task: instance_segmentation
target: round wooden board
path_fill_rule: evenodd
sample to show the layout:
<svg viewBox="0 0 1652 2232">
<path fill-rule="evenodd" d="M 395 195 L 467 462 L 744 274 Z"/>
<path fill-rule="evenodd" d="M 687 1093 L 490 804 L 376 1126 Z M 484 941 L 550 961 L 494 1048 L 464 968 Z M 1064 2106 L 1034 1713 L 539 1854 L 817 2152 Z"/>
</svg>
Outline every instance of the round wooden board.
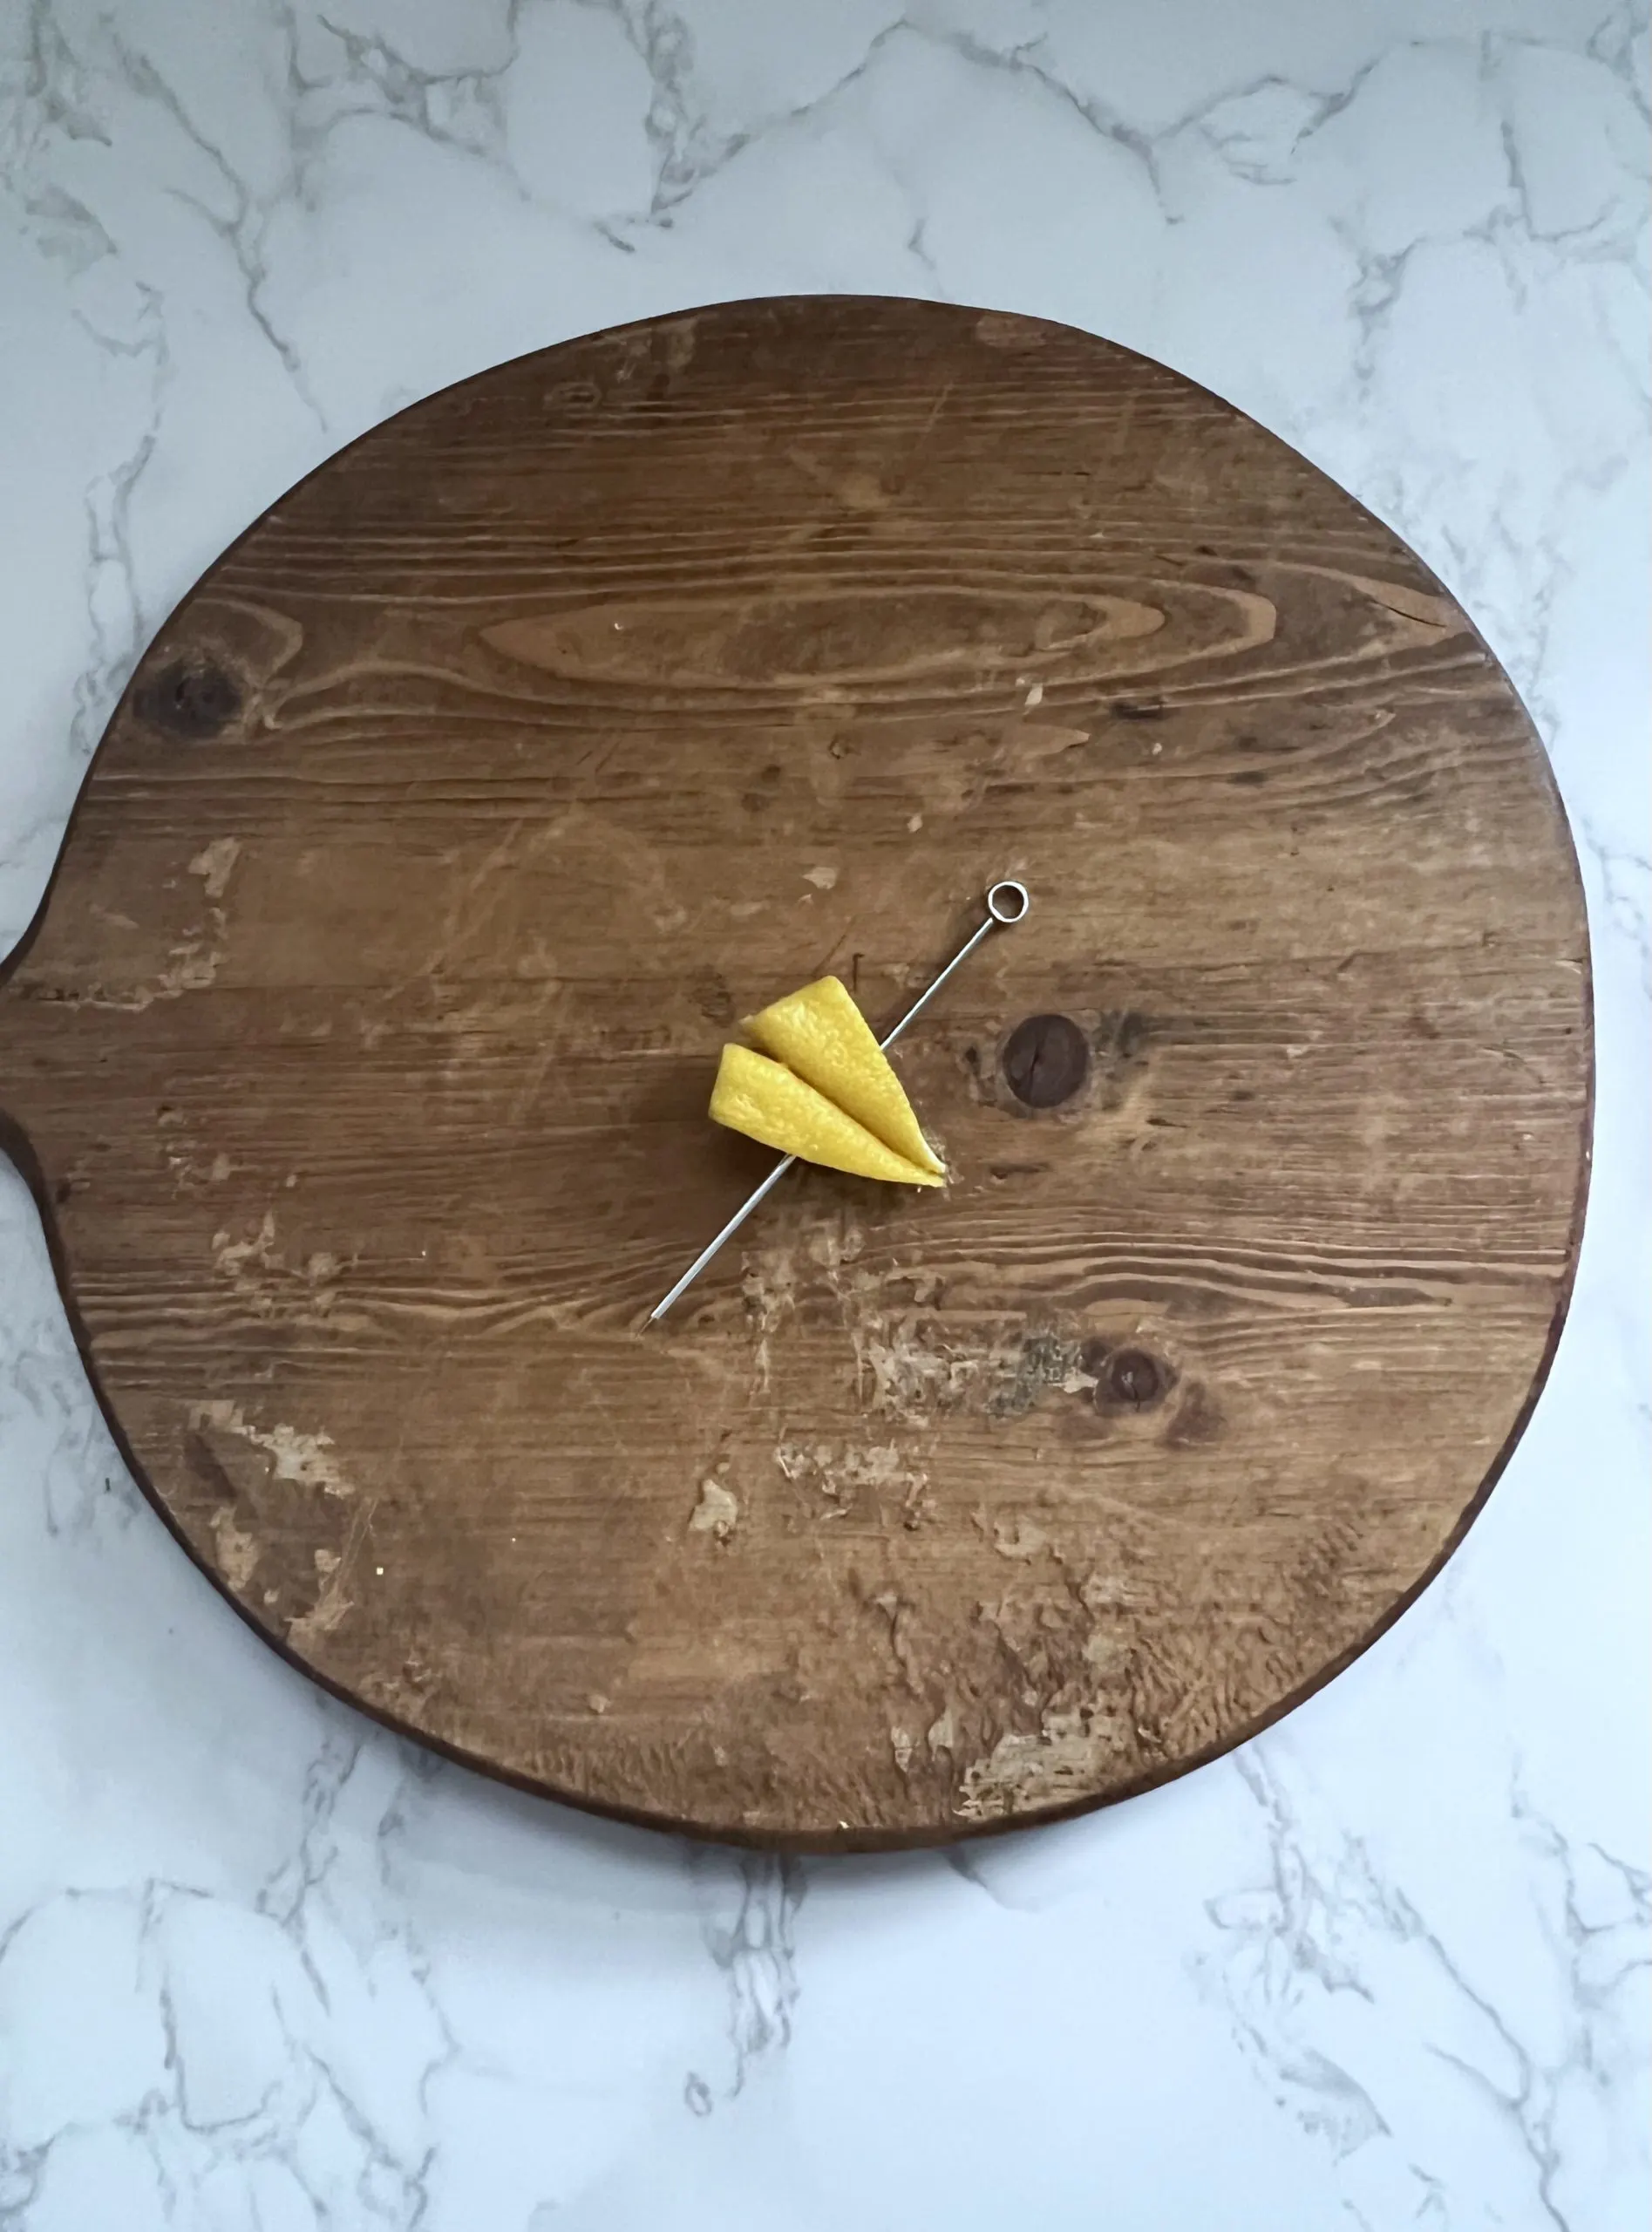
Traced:
<svg viewBox="0 0 1652 2232">
<path fill-rule="evenodd" d="M 582 1805 L 721 1837 L 859 1848 L 928 1841 L 1115 1800 L 1210 1759 L 1309 1692 L 1390 1623 L 1461 1536 L 1529 1413 L 1566 1307 L 1585 1189 L 1591 1065 L 1587 930 L 1573 856 L 1546 762 L 1513 689 L 1435 578 L 1358 504 L 1239 412 L 1155 364 L 1067 329 L 914 302 L 803 298 L 725 306 L 593 337 L 496 369 L 403 412 L 275 504 L 181 604 L 142 663 L 97 756 L 44 911 L 0 995 L 5 1140 L 38 1192 L 86 1362 L 138 1477 L 189 1549 L 258 1630 L 338 1692 L 471 1762 Z M 646 1313 L 771 1160 L 704 1116 L 718 1049 L 745 1011 L 831 970 L 886 1024 L 976 922 L 985 885 L 1013 874 L 1033 890 L 1030 920 L 990 939 L 899 1049 L 899 1067 L 954 1176 L 942 1196 L 797 1172 L 660 1327 Z"/>
</svg>

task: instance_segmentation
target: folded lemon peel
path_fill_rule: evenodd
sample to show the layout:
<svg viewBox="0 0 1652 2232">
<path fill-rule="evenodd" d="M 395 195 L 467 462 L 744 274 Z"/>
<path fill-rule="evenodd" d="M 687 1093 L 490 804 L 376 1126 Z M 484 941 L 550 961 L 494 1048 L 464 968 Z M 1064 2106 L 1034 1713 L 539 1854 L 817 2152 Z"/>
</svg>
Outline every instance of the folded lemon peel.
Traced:
<svg viewBox="0 0 1652 2232">
<path fill-rule="evenodd" d="M 924 1136 L 902 1086 L 846 987 L 834 976 L 806 986 L 745 1020 L 744 1026 L 763 1052 L 733 1044 L 724 1047 L 709 1112 L 715 1121 L 804 1160 L 887 1182 L 933 1187 L 942 1183 L 945 1168 Z"/>
</svg>

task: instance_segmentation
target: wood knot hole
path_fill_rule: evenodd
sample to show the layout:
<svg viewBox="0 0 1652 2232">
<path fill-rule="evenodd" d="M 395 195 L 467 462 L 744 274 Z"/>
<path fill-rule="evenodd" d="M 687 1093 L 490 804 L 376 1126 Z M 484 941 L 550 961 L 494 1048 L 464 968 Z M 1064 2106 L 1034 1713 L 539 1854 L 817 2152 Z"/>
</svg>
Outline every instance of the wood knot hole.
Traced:
<svg viewBox="0 0 1652 2232">
<path fill-rule="evenodd" d="M 1170 1384 L 1167 1369 L 1150 1353 L 1139 1348 L 1126 1348 L 1115 1352 L 1108 1362 L 1100 1386 L 1105 1386 L 1111 1399 L 1117 1404 L 1139 1409 L 1150 1408 L 1163 1399 Z"/>
<path fill-rule="evenodd" d="M 238 684 L 222 666 L 209 661 L 181 659 L 173 662 L 139 688 L 135 704 L 140 717 L 171 735 L 188 740 L 202 740 L 220 733 L 240 712 L 243 698 Z"/>
<path fill-rule="evenodd" d="M 1051 1108 L 1071 1098 L 1084 1084 L 1089 1071 L 1090 1048 L 1085 1034 L 1071 1018 L 1059 1014 L 1039 1014 L 1025 1019 L 1012 1031 L 1001 1056 L 1003 1076 L 1011 1093 L 1027 1107 Z"/>
<path fill-rule="evenodd" d="M 1083 1368 L 1096 1381 L 1092 1400 L 1098 1412 L 1149 1411 L 1162 1403 L 1175 1384 L 1177 1374 L 1169 1363 L 1138 1345 L 1114 1349 L 1105 1340 L 1087 1343 L 1082 1357 Z"/>
</svg>

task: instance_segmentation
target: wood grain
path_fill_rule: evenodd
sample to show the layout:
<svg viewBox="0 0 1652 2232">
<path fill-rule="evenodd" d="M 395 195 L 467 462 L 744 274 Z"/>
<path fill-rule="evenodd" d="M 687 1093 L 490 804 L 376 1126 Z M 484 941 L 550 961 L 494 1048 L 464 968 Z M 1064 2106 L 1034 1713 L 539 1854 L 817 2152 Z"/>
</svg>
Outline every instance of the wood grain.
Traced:
<svg viewBox="0 0 1652 2232">
<path fill-rule="evenodd" d="M 1587 939 L 1576 871 L 1547 765 L 1513 689 L 1438 582 L 1377 521 L 1240 413 L 1161 367 L 1065 329 L 929 304 L 819 298 L 726 306 L 595 337 L 497 369 L 402 413 L 296 487 L 225 555 L 160 631 L 109 726 L 43 913 L 0 994 L 4 1138 L 38 1193 L 86 1364 L 139 1480 L 190 1550 L 260 1630 L 340 1693 L 471 1762 L 585 1805 L 724 1837 L 858 1848 L 925 1841 L 1095 1805 L 1172 1776 L 1262 1726 L 1371 1641 L 1458 1540 L 1528 1415 L 1569 1293 L 1587 1162 L 1591 1052 Z M 718 1048 L 739 1015 L 835 970 L 881 1029 L 959 942 L 995 875 L 1031 886 L 1030 920 L 991 939 L 898 1049 L 898 1066 L 954 1181 L 930 1198 L 809 1171 L 792 1177 L 660 1329 L 645 1314 L 769 1160 L 704 1119 Z"/>
</svg>

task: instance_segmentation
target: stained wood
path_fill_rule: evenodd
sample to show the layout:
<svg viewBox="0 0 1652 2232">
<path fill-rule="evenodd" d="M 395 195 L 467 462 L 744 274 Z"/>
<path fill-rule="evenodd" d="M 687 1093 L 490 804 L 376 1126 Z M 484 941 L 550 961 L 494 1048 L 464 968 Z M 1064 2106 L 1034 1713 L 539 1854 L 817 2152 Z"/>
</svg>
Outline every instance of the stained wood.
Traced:
<svg viewBox="0 0 1652 2232">
<path fill-rule="evenodd" d="M 931 304 L 812 299 L 721 307 L 585 339 L 494 370 L 398 416 L 294 489 L 215 565 L 160 633 L 108 728 L 37 926 L 0 995 L 0 1102 L 43 1207 L 86 1362 L 139 1480 L 191 1552 L 259 1630 L 342 1694 L 469 1761 L 588 1806 L 726 1837 L 867 1847 L 933 1840 L 1097 1804 L 1170 1777 L 1261 1727 L 1371 1641 L 1458 1540 L 1527 1416 L 1564 1312 L 1579 1232 L 1590 1087 L 1588 955 L 1576 872 L 1547 766 L 1513 689 L 1441 585 L 1376 519 L 1240 413 L 1159 365 L 1065 329 Z M 812 1172 L 792 1178 L 661 1329 L 645 1313 L 769 1161 L 704 1119 L 718 1048 L 740 1014 L 834 970 L 882 1028 L 971 926 L 998 874 L 1031 886 L 1029 921 L 992 938 L 897 1051 L 908 1091 L 955 1175 L 935 1198 Z"/>
</svg>

